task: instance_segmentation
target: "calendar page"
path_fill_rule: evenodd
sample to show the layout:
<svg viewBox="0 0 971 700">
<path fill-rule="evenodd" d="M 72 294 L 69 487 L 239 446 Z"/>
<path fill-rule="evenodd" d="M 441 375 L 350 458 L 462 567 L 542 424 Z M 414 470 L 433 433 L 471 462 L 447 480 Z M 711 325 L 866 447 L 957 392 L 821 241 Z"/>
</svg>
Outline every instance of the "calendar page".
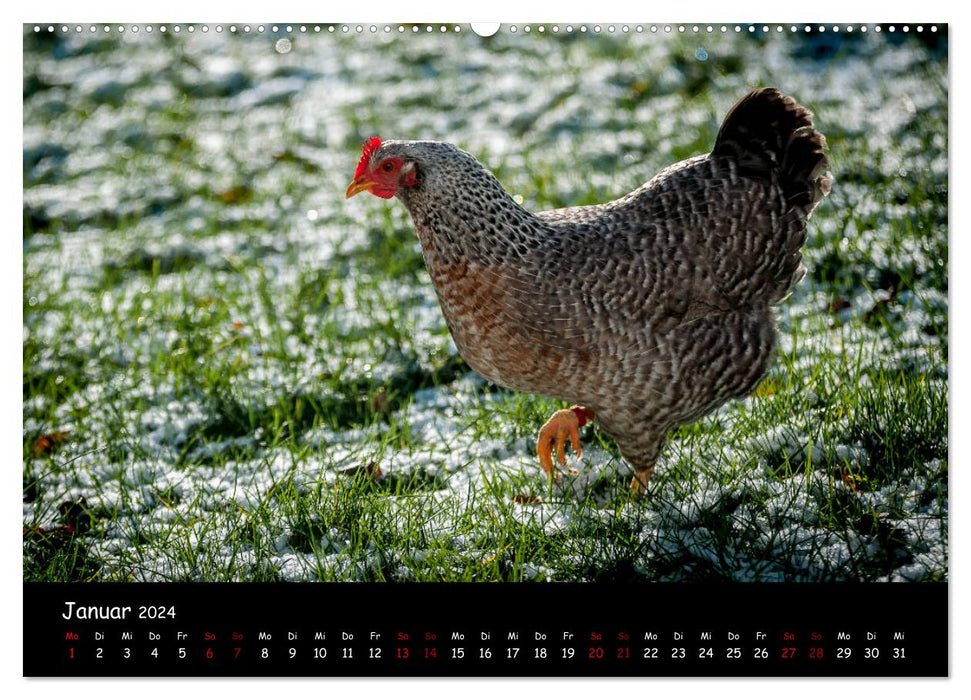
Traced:
<svg viewBox="0 0 971 700">
<path fill-rule="evenodd" d="M 719 23 L 177 23 L 28 23 L 23 26 L 23 497 L 24 676 L 444 676 L 723 677 L 948 676 L 948 28 L 947 24 Z"/>
</svg>

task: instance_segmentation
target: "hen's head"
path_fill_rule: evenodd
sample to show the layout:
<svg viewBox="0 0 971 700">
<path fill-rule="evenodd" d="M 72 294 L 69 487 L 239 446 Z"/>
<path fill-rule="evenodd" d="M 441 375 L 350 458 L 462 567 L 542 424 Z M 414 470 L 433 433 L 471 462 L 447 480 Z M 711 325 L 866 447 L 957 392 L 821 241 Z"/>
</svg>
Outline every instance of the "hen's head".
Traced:
<svg viewBox="0 0 971 700">
<path fill-rule="evenodd" d="M 346 190 L 346 199 L 367 190 L 376 196 L 387 199 L 394 196 L 401 188 L 414 187 L 418 180 L 418 170 L 416 162 L 400 149 L 394 148 L 394 142 L 389 142 L 388 146 L 382 146 L 382 140 L 376 137 L 371 137 L 363 144 L 362 155 L 355 172 L 353 180 Z"/>
<path fill-rule="evenodd" d="M 492 175 L 469 154 L 448 143 L 435 141 L 388 140 L 384 142 L 373 136 L 364 143 L 362 155 L 351 183 L 346 190 L 347 199 L 366 190 L 379 197 L 388 198 L 397 195 L 408 207 L 422 197 L 449 201 L 484 189 L 501 191 L 501 187 Z"/>
</svg>

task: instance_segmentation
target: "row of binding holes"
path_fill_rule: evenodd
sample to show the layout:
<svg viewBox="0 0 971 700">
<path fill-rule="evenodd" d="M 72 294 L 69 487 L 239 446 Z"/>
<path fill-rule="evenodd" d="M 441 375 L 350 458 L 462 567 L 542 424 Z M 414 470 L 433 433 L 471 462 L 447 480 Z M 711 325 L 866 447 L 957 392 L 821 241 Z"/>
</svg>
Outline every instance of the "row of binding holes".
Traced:
<svg viewBox="0 0 971 700">
<path fill-rule="evenodd" d="M 149 33 L 154 31 L 180 33 L 184 31 L 190 33 L 200 32 L 205 33 L 212 31 L 219 33 L 226 31 L 233 33 L 276 33 L 285 32 L 289 34 L 298 33 L 352 33 L 379 32 L 390 33 L 395 30 L 391 25 L 258 25 L 156 25 L 131 25 L 127 27 L 123 25 L 35 25 L 32 30 L 36 33 L 45 32 L 52 33 L 81 33 L 86 31 L 90 33 L 108 33 L 114 31 L 122 33 L 128 31 L 135 33 L 142 31 Z M 396 31 L 401 34 L 409 31 L 415 33 L 422 32 L 457 33 L 462 31 L 461 26 L 429 25 L 423 27 L 398 25 Z"/>
<path fill-rule="evenodd" d="M 268 31 L 272 33 L 319 33 L 323 32 L 348 34 L 355 33 L 435 33 L 462 32 L 459 25 L 396 25 L 285 25 L 218 25 L 131 25 L 127 27 L 123 25 L 34 25 L 33 32 L 64 33 L 130 32 L 191 33 L 197 32 L 264 33 Z M 618 33 L 659 33 L 725 33 L 732 32 L 739 33 L 828 32 L 867 32 L 871 27 L 859 25 L 694 25 L 559 25 L 510 25 L 506 28 L 508 32 L 567 33 Z M 912 29 L 911 25 L 873 25 L 871 31 L 878 32 L 884 31 L 909 33 Z M 926 31 L 937 32 L 939 27 L 918 25 L 913 30 L 919 33 Z"/>
</svg>

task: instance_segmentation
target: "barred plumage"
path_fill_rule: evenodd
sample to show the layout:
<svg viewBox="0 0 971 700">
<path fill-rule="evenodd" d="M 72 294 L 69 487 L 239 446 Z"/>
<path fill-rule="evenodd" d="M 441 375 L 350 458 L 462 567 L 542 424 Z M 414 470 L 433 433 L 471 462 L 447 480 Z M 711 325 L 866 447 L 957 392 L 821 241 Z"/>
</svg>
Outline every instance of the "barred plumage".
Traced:
<svg viewBox="0 0 971 700">
<path fill-rule="evenodd" d="M 808 215 L 831 187 L 824 136 L 814 129 L 810 112 L 775 88 L 751 91 L 728 112 L 711 152 L 668 167 L 636 191 L 610 203 L 530 214 L 514 201 L 491 174 L 470 155 L 446 143 L 370 140 L 347 196 L 367 190 L 383 196 L 397 195 L 410 212 L 450 331 L 463 357 L 476 372 L 504 387 L 558 398 L 583 406 L 575 415 L 594 417 L 635 470 L 632 490 L 645 488 L 668 431 L 695 420 L 726 401 L 751 393 L 767 372 L 777 338 L 771 306 L 786 298 L 805 273 L 800 254 Z M 564 437 L 577 429 L 570 414 L 540 436 L 540 462 L 553 474 L 549 451 L 556 441 L 561 462 Z"/>
</svg>

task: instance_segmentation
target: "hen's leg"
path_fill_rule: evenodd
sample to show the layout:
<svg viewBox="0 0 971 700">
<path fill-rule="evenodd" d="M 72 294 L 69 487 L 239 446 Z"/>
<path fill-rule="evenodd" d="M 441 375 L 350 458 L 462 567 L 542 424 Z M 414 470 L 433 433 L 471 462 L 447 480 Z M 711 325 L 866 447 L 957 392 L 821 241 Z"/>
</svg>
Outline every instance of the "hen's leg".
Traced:
<svg viewBox="0 0 971 700">
<path fill-rule="evenodd" d="M 565 447 L 568 436 L 570 439 L 572 448 L 580 459 L 583 452 L 579 437 L 579 428 L 593 418 L 593 411 L 579 406 L 574 406 L 569 409 L 557 411 L 540 429 L 537 441 L 537 453 L 542 470 L 552 478 L 558 478 L 559 474 L 554 467 L 552 456 L 555 447 L 558 463 L 562 466 L 566 465 Z M 570 474 L 576 474 L 576 470 L 570 470 Z"/>
<path fill-rule="evenodd" d="M 664 439 L 663 435 L 659 437 L 651 431 L 645 431 L 632 440 L 622 442 L 618 440 L 622 456 L 634 468 L 635 472 L 630 484 L 630 492 L 633 497 L 638 498 L 642 497 L 645 493 L 653 472 L 654 467 L 659 456 Z"/>
<path fill-rule="evenodd" d="M 650 467 L 642 468 L 636 467 L 634 476 L 631 481 L 629 489 L 632 496 L 636 498 L 641 498 L 645 493 L 654 469 L 653 463 Z"/>
</svg>

